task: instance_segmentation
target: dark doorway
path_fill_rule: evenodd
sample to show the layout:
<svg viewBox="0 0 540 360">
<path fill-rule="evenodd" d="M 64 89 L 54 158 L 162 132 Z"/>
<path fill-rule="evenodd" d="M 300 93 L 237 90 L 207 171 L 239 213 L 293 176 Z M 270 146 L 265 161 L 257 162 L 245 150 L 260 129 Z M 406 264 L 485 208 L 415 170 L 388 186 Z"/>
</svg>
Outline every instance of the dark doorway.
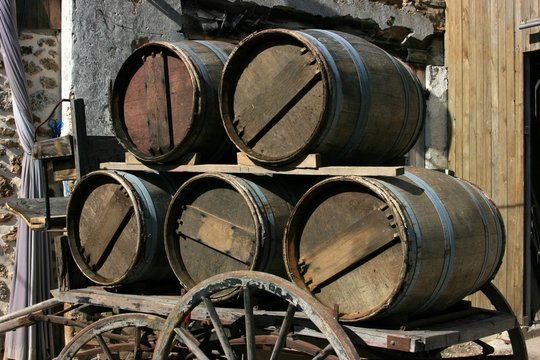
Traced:
<svg viewBox="0 0 540 360">
<path fill-rule="evenodd" d="M 525 54 L 525 156 L 525 170 L 526 212 L 525 231 L 526 237 L 525 296 L 525 314 L 528 324 L 539 320 L 540 312 L 540 51 Z"/>
</svg>

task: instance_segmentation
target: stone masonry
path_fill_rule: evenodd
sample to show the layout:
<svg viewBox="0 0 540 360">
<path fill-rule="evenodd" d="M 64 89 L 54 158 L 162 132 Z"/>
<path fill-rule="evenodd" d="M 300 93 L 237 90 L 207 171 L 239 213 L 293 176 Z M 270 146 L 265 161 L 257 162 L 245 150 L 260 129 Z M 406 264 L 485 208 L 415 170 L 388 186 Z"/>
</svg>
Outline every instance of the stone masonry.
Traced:
<svg viewBox="0 0 540 360">
<path fill-rule="evenodd" d="M 5 211 L 4 205 L 7 200 L 17 197 L 20 185 L 21 163 L 22 154 L 13 116 L 11 92 L 2 61 L 0 72 L 0 315 L 4 315 L 7 311 L 10 291 L 13 279 L 13 271 L 18 218 Z M 46 119 L 60 98 L 60 51 L 59 34 L 53 32 L 43 33 L 22 32 L 19 39 L 32 110 L 34 115 L 34 122 L 36 126 Z M 46 124 L 38 134 L 41 138 L 50 137 L 52 131 Z"/>
</svg>

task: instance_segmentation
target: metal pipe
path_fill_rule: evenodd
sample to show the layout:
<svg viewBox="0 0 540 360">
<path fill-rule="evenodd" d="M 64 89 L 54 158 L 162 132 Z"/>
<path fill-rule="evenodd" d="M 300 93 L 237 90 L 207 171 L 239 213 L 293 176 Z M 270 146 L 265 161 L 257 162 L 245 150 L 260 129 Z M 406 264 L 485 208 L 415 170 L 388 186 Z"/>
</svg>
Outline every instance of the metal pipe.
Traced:
<svg viewBox="0 0 540 360">
<path fill-rule="evenodd" d="M 518 27 L 519 30 L 523 30 L 538 26 L 540 26 L 540 18 L 536 18 L 536 19 L 527 20 L 520 23 Z"/>
</svg>

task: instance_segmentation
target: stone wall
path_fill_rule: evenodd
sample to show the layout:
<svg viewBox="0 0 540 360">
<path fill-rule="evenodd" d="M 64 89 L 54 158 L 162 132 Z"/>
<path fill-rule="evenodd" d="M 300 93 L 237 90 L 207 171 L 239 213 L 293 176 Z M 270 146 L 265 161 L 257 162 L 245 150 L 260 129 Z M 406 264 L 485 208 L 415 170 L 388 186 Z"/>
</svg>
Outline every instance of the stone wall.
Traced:
<svg viewBox="0 0 540 360">
<path fill-rule="evenodd" d="M 1 203 L 0 214 L 0 315 L 5 314 L 7 310 L 15 257 L 14 253 L 18 218 L 5 211 L 3 207 L 7 199 L 16 198 L 20 186 L 21 158 L 22 153 L 14 121 L 10 90 L 4 67 L 2 62 L 0 70 L 0 199 Z M 19 39 L 32 110 L 34 115 L 34 122 L 36 126 L 48 116 L 60 98 L 60 51 L 59 34 L 52 32 L 34 33 L 22 32 Z M 46 124 L 38 134 L 41 137 L 50 137 L 52 132 Z"/>
</svg>

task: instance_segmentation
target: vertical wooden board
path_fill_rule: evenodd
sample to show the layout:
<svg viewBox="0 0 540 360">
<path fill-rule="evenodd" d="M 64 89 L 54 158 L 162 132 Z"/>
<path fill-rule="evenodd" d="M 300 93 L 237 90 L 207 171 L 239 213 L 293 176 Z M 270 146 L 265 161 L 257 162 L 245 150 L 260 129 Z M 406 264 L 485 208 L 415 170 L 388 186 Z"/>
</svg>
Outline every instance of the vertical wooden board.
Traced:
<svg viewBox="0 0 540 360">
<path fill-rule="evenodd" d="M 471 78 L 476 81 L 474 74 L 471 67 L 471 59 L 474 55 L 473 50 L 475 42 L 471 42 L 471 38 L 474 38 L 473 32 L 474 26 L 473 19 L 475 14 L 470 11 L 471 0 L 465 0 L 462 3 L 462 58 L 463 68 L 462 93 L 462 125 L 461 129 L 462 133 L 462 168 L 461 177 L 470 180 L 471 155 L 470 152 L 471 142 L 476 142 L 476 140 L 471 132 L 471 97 L 474 96 L 473 89 L 470 82 Z"/>
<path fill-rule="evenodd" d="M 184 141 L 192 127 L 196 110 L 195 107 L 196 103 L 195 94 L 195 85 L 191 77 L 188 69 L 185 63 L 179 58 L 170 55 L 167 60 L 169 79 L 172 131 L 172 137 L 175 145 Z"/>
<path fill-rule="evenodd" d="M 161 155 L 167 153 L 171 148 L 172 144 L 169 138 L 169 107 L 168 88 L 165 69 L 165 54 L 162 52 L 153 53 L 146 57 L 144 61 L 145 85 L 146 92 L 145 97 L 147 111 L 148 133 L 150 141 L 150 148 L 149 150 L 151 154 Z"/>
<path fill-rule="evenodd" d="M 461 47 L 461 20 L 462 16 L 461 11 L 461 6 L 462 0 L 457 0 L 447 3 L 446 13 L 448 17 L 448 25 L 445 39 L 447 44 L 447 63 L 449 74 L 449 110 L 451 121 L 452 133 L 449 152 L 449 166 L 455 171 L 457 175 L 461 175 L 461 161 L 462 159 L 460 126 L 462 122 L 461 117 L 461 96 L 462 90 L 461 86 L 462 76 Z"/>
<path fill-rule="evenodd" d="M 524 47 L 524 40 L 528 41 L 528 35 L 522 38 L 523 32 L 516 31 L 515 57 L 513 70 L 515 75 L 514 84 L 514 117 L 507 123 L 507 140 L 508 172 L 509 176 L 508 183 L 508 211 L 506 224 L 508 237 L 507 256 L 508 266 L 513 268 L 512 278 L 508 280 L 505 294 L 521 322 L 523 315 L 523 301 L 524 297 L 523 284 L 524 224 L 524 190 L 523 135 L 524 99 L 523 95 L 524 87 L 523 55 Z M 516 4 L 515 9 L 513 30 L 522 19 L 527 16 L 524 12 L 524 8 Z M 521 5 L 527 2 L 523 1 Z"/>
<path fill-rule="evenodd" d="M 56 30 L 61 29 L 61 0 L 49 0 L 48 9 L 48 13 L 49 27 Z"/>
<path fill-rule="evenodd" d="M 124 117 L 123 121 L 125 125 L 127 133 L 133 146 L 139 151 L 144 154 L 149 155 L 150 144 L 148 134 L 148 127 L 146 119 L 146 115 L 147 111 L 145 97 L 145 74 L 144 63 L 141 62 L 140 66 L 129 80 L 125 93 L 123 101 L 123 111 Z"/>
<path fill-rule="evenodd" d="M 481 10 L 481 3 L 478 1 L 472 1 L 469 8 L 470 20 L 469 42 L 470 60 L 470 75 L 468 79 L 470 91 L 470 121 L 468 121 L 469 127 L 469 160 L 469 174 L 468 179 L 474 183 L 478 183 L 478 174 L 477 170 L 478 166 L 481 161 L 478 156 L 478 152 L 482 150 L 478 143 L 481 135 L 481 128 L 477 125 L 483 119 L 477 107 L 481 106 L 481 99 L 478 95 L 483 93 L 483 82 L 478 80 L 482 73 L 483 57 L 482 47 L 480 46 L 483 29 L 478 18 Z"/>
</svg>

